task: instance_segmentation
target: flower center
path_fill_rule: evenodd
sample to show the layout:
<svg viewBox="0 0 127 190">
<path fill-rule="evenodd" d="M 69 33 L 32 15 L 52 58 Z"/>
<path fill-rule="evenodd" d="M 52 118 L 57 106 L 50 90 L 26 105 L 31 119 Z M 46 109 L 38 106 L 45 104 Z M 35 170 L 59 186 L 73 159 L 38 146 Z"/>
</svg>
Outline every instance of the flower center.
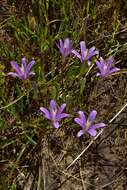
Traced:
<svg viewBox="0 0 127 190">
<path fill-rule="evenodd" d="M 20 68 L 23 74 L 25 73 L 25 69 L 23 65 L 20 67 Z"/>
<path fill-rule="evenodd" d="M 84 132 L 88 131 L 89 127 L 90 129 L 91 122 L 87 121 L 85 127 L 84 128 Z"/>
<path fill-rule="evenodd" d="M 108 73 L 109 67 L 108 63 L 106 61 L 104 64 L 103 70 L 104 74 Z"/>
<path fill-rule="evenodd" d="M 86 49 L 84 53 L 84 59 L 87 57 L 88 53 L 88 49 Z"/>
<path fill-rule="evenodd" d="M 56 120 L 57 109 L 54 109 L 52 112 L 52 121 L 55 122 Z"/>
</svg>

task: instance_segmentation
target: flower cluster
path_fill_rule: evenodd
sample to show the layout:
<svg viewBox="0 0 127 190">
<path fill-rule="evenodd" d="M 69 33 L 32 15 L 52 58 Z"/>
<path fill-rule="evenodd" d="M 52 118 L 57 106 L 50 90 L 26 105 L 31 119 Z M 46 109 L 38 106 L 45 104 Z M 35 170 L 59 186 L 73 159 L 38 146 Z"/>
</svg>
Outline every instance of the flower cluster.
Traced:
<svg viewBox="0 0 127 190">
<path fill-rule="evenodd" d="M 99 52 L 94 46 L 90 48 L 91 49 L 86 48 L 86 44 L 85 41 L 81 41 L 80 44 L 80 52 L 81 50 L 80 54 L 79 51 L 75 49 L 73 49 L 73 44 L 68 37 L 64 40 L 60 39 L 58 44 L 57 45 L 58 48 L 62 56 L 63 63 L 67 57 L 68 56 L 72 54 L 76 57 L 82 62 L 86 62 L 90 67 L 91 63 L 91 59 L 95 56 L 99 56 Z M 79 117 L 74 118 L 75 123 L 79 125 L 81 128 L 79 132 L 77 133 L 77 137 L 81 137 L 84 134 L 88 133 L 90 136 L 95 137 L 97 134 L 97 129 L 106 127 L 107 126 L 103 123 L 94 123 L 95 117 L 96 119 L 97 112 L 96 110 L 92 110 L 87 118 L 83 111 L 78 111 L 78 113 Z M 61 126 L 61 121 L 62 119 L 70 117 L 70 114 L 64 112 L 66 105 L 65 103 L 60 105 L 61 106 L 57 106 L 55 101 L 51 99 L 50 103 L 49 110 L 48 109 L 44 107 L 40 107 L 40 110 L 43 114 L 45 118 L 49 120 L 52 126 L 57 129 Z M 14 77 L 17 77 L 23 80 L 25 80 L 30 76 L 36 74 L 30 70 L 32 69 L 32 68 L 36 61 L 32 60 L 27 65 L 26 60 L 24 56 L 21 61 L 21 67 L 14 61 L 10 61 L 12 68 L 16 71 L 14 72 L 9 72 L 8 75 L 10 75 Z M 96 65 L 99 70 L 100 71 L 96 73 L 97 78 L 99 76 L 104 78 L 108 78 L 111 74 L 116 72 L 120 70 L 119 68 L 115 67 L 114 68 L 113 62 L 114 62 L 112 57 L 110 57 L 106 60 L 104 60 L 101 56 L 99 59 L 95 61 Z"/>
<path fill-rule="evenodd" d="M 89 67 L 91 64 L 91 63 L 90 59 L 94 56 L 99 55 L 99 52 L 94 46 L 89 49 L 86 48 L 86 44 L 85 41 L 81 41 L 80 44 L 81 53 L 80 53 L 75 49 L 72 48 L 73 44 L 70 40 L 71 39 L 67 38 L 63 41 L 60 39 L 58 44 L 57 45 L 58 48 L 62 56 L 63 61 L 65 62 L 66 57 L 70 55 L 71 53 L 73 54 L 82 62 L 86 61 Z M 32 72 L 31 71 L 32 67 L 35 63 L 35 61 L 33 60 L 27 65 L 25 57 L 23 57 L 21 61 L 21 68 L 15 61 L 11 61 L 12 68 L 16 71 L 14 72 L 9 72 L 8 75 L 10 75 L 14 77 L 18 77 L 23 80 L 27 79 L 30 75 L 34 75 L 36 73 Z M 99 72 L 97 72 L 96 76 L 99 76 L 105 78 L 109 77 L 111 74 L 116 72 L 120 70 L 119 68 L 113 67 L 113 58 L 111 58 L 111 57 L 106 60 L 104 60 L 101 56 L 96 62 L 96 64 L 99 70 Z"/>
<path fill-rule="evenodd" d="M 93 120 L 94 121 L 97 114 L 96 110 L 92 110 L 87 120 L 86 121 L 86 117 L 82 111 L 80 111 L 78 112 L 79 116 L 79 118 L 75 118 L 74 120 L 82 129 L 77 133 L 77 137 L 81 137 L 83 134 L 88 133 L 92 136 L 95 137 L 97 133 L 96 130 L 96 129 L 105 127 L 106 125 L 103 123 L 101 123 L 93 124 Z M 67 118 L 71 116 L 70 115 L 66 113 L 63 113 L 64 110 L 66 106 L 66 104 L 62 104 L 61 106 L 57 108 L 56 104 L 54 100 L 51 100 L 50 102 L 50 106 L 49 110 L 43 107 L 40 107 L 40 111 L 43 113 L 45 118 L 51 121 L 52 126 L 56 128 L 57 130 L 60 126 L 60 122 L 63 118 Z"/>
<path fill-rule="evenodd" d="M 64 60 L 65 60 L 67 56 L 68 56 L 72 53 L 73 54 L 82 62 L 86 61 L 89 67 L 91 65 L 91 61 L 90 61 L 93 56 L 99 55 L 99 51 L 97 50 L 96 50 L 95 46 L 94 46 L 89 49 L 86 48 L 86 44 L 85 41 L 81 41 L 80 44 L 81 53 L 78 52 L 78 50 L 72 48 L 72 42 L 68 39 L 70 38 L 66 38 L 65 41 L 59 40 L 59 44 L 57 44 L 57 46 L 59 49 L 60 53 L 61 53 Z M 113 60 L 110 56 L 110 58 L 106 60 L 104 60 L 101 56 L 97 62 L 96 60 L 96 64 L 100 72 L 97 72 L 96 76 L 99 76 L 105 78 L 109 77 L 111 74 L 116 72 L 120 70 L 119 68 L 113 67 Z"/>
</svg>

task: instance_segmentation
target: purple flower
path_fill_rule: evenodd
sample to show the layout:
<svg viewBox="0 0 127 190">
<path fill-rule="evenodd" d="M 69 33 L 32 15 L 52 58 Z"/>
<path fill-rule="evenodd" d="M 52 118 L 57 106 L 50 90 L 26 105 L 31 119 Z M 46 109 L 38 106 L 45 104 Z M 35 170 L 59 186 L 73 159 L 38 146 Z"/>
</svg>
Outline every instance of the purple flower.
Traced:
<svg viewBox="0 0 127 190">
<path fill-rule="evenodd" d="M 72 50 L 72 53 L 79 59 L 80 59 L 81 62 L 86 61 L 87 61 L 88 65 L 92 64 L 91 63 L 90 61 L 91 57 L 95 56 L 95 55 L 99 54 L 99 51 L 96 50 L 95 47 L 92 47 L 89 49 L 86 48 L 86 44 L 85 41 L 81 41 L 80 44 L 81 54 L 76 50 Z"/>
<path fill-rule="evenodd" d="M 102 57 L 98 60 L 100 61 L 96 61 L 97 66 L 100 71 L 100 72 L 97 73 L 96 76 L 100 76 L 104 78 L 106 78 L 111 74 L 120 70 L 121 69 L 114 67 L 113 69 L 113 59 L 111 57 L 106 60 L 105 61 Z"/>
<path fill-rule="evenodd" d="M 79 116 L 79 118 L 75 118 L 74 121 L 78 124 L 79 124 L 82 129 L 77 133 L 77 137 L 81 137 L 83 134 L 88 133 L 92 136 L 95 137 L 97 133 L 96 129 L 105 127 L 106 125 L 103 123 L 92 124 L 94 123 L 93 122 L 95 119 L 97 114 L 96 110 L 92 110 L 89 116 L 88 117 L 87 121 L 86 118 L 83 112 L 81 111 L 78 112 Z"/>
<path fill-rule="evenodd" d="M 60 123 L 58 123 L 62 120 L 61 119 L 71 116 L 69 114 L 65 113 L 63 113 L 64 110 L 66 106 L 66 104 L 62 104 L 61 106 L 57 108 L 56 104 L 54 100 L 51 100 L 50 103 L 50 107 L 48 112 L 48 109 L 44 108 L 45 107 L 40 107 L 40 111 L 43 112 L 45 118 L 46 118 L 52 122 L 52 124 L 55 128 L 59 128 L 60 127 Z"/>
<path fill-rule="evenodd" d="M 30 75 L 34 75 L 36 73 L 32 72 L 31 71 L 32 66 L 36 63 L 35 62 L 34 60 L 30 61 L 31 62 L 27 65 L 25 57 L 23 57 L 21 61 L 21 65 L 22 64 L 20 68 L 19 65 L 14 61 L 9 62 L 11 63 L 11 65 L 16 72 L 9 72 L 8 75 L 10 75 L 14 77 L 16 77 L 14 76 L 18 77 L 23 80 L 27 79 Z"/>
<path fill-rule="evenodd" d="M 59 43 L 60 44 L 56 44 L 59 49 L 59 50 L 62 55 L 64 62 L 65 60 L 65 58 L 69 55 L 71 54 L 72 48 L 72 43 L 69 38 L 66 38 L 63 42 L 60 38 Z"/>
</svg>

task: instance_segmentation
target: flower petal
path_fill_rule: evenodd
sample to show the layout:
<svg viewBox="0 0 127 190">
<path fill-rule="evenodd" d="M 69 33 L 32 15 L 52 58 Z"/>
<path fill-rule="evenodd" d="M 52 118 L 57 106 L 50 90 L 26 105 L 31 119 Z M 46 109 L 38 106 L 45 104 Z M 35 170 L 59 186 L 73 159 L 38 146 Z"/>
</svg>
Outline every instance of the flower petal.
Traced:
<svg viewBox="0 0 127 190">
<path fill-rule="evenodd" d="M 72 44 L 71 40 L 68 48 L 66 51 L 66 56 L 70 55 L 72 50 L 73 42 Z"/>
<path fill-rule="evenodd" d="M 114 67 L 116 68 L 114 68 L 110 70 L 110 74 L 116 72 L 120 70 L 121 69 Z"/>
<path fill-rule="evenodd" d="M 70 41 L 69 38 L 66 38 L 64 42 L 64 49 L 68 49 L 70 45 Z"/>
<path fill-rule="evenodd" d="M 59 46 L 61 49 L 64 45 L 63 41 L 60 39 L 59 42 Z"/>
<path fill-rule="evenodd" d="M 23 75 L 23 74 L 19 66 L 15 61 L 12 61 L 10 62 L 13 68 L 14 69 L 15 69 L 18 75 Z"/>
<path fill-rule="evenodd" d="M 63 114 L 57 114 L 56 117 L 57 120 L 61 120 L 63 118 L 70 117 L 70 115 L 66 113 L 61 113 Z"/>
<path fill-rule="evenodd" d="M 72 51 L 72 52 L 76 57 L 80 59 L 81 63 L 82 61 L 81 55 L 77 52 L 79 51 L 73 50 Z"/>
<path fill-rule="evenodd" d="M 85 55 L 86 49 L 86 45 L 85 41 L 81 41 L 80 44 L 81 52 L 82 60 L 85 60 Z"/>
<path fill-rule="evenodd" d="M 87 59 L 88 60 L 95 55 L 99 54 L 99 51 L 95 50 L 95 47 L 91 47 L 93 48 L 90 48 L 88 52 Z"/>
<path fill-rule="evenodd" d="M 101 59 L 98 61 L 96 61 L 96 64 L 98 68 L 100 71 L 101 72 L 103 72 L 104 62 L 103 58 L 99 58 Z"/>
<path fill-rule="evenodd" d="M 50 111 L 53 112 L 56 110 L 56 104 L 54 100 L 51 100 L 50 103 Z"/>
<path fill-rule="evenodd" d="M 77 136 L 78 138 L 82 136 L 84 133 L 83 129 L 82 131 L 81 129 L 77 134 Z"/>
<path fill-rule="evenodd" d="M 52 123 L 55 128 L 58 129 L 60 126 L 59 122 L 54 122 Z"/>
<path fill-rule="evenodd" d="M 61 114 L 65 108 L 66 106 L 65 102 L 64 104 L 61 105 L 58 110 L 57 114 Z"/>
<path fill-rule="evenodd" d="M 64 51 L 64 45 L 62 40 L 60 38 L 59 43 L 60 44 L 56 44 L 61 54 L 63 55 Z"/>
<path fill-rule="evenodd" d="M 113 61 L 114 61 L 112 57 L 109 57 L 107 61 L 109 65 L 109 66 L 111 69 L 113 65 Z"/>
<path fill-rule="evenodd" d="M 91 113 L 90 113 L 88 118 L 87 121 L 92 124 L 95 118 L 96 118 L 97 112 L 96 110 L 92 110 Z"/>
<path fill-rule="evenodd" d="M 95 137 L 97 133 L 95 129 L 91 128 L 89 128 L 87 132 L 92 136 Z"/>
<path fill-rule="evenodd" d="M 106 127 L 106 124 L 102 123 L 98 123 L 93 125 L 89 128 L 91 128 L 96 129 Z"/>
<path fill-rule="evenodd" d="M 40 111 L 44 113 L 45 114 L 44 117 L 50 120 L 51 120 L 50 112 L 45 108 L 44 107 L 40 107 Z"/>
<path fill-rule="evenodd" d="M 83 125 L 85 126 L 86 122 L 86 118 L 84 112 L 80 111 L 78 113 L 81 119 Z"/>
<path fill-rule="evenodd" d="M 29 75 L 35 75 L 35 73 L 34 72 L 30 72 Z"/>
<path fill-rule="evenodd" d="M 97 76 L 101 76 L 101 73 L 97 72 L 96 75 Z"/>
<path fill-rule="evenodd" d="M 27 66 L 26 59 L 24 56 L 21 61 L 24 68 L 24 70 L 25 70 Z"/>
<path fill-rule="evenodd" d="M 73 120 L 83 128 L 86 126 L 84 124 L 83 126 L 82 120 L 80 118 L 76 118 Z"/>
<path fill-rule="evenodd" d="M 35 61 L 33 60 L 31 61 L 30 62 L 27 66 L 25 71 L 26 77 L 28 77 L 30 73 L 30 71 L 32 67 L 35 63 Z"/>
<path fill-rule="evenodd" d="M 91 61 L 89 59 L 87 62 L 88 66 L 92 65 L 91 64 Z"/>
<path fill-rule="evenodd" d="M 13 72 L 9 72 L 8 75 L 10 75 L 14 77 L 20 77 L 17 73 Z"/>
</svg>

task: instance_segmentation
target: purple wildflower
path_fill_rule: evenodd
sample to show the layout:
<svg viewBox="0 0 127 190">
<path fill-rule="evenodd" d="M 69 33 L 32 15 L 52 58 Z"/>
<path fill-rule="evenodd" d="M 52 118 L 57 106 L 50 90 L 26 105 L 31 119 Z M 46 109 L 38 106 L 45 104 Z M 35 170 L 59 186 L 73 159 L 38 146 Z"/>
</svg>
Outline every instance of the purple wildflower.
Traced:
<svg viewBox="0 0 127 190">
<path fill-rule="evenodd" d="M 106 60 L 105 61 L 102 57 L 98 60 L 100 61 L 96 61 L 97 66 L 100 71 L 100 72 L 97 73 L 96 76 L 100 76 L 104 78 L 106 78 L 111 74 L 120 70 L 120 69 L 115 67 L 113 68 L 112 69 L 113 63 L 113 58 L 111 58 L 111 57 Z"/>
<path fill-rule="evenodd" d="M 101 123 L 93 124 L 93 122 L 95 119 L 97 114 L 96 110 L 92 110 L 89 116 L 88 115 L 88 119 L 86 121 L 86 117 L 82 111 L 80 111 L 78 112 L 79 116 L 79 118 L 75 118 L 74 121 L 78 124 L 79 124 L 82 129 L 77 133 L 77 137 L 81 137 L 83 134 L 88 133 L 92 136 L 95 137 L 97 133 L 96 129 L 105 127 L 106 125 L 103 123 Z"/>
<path fill-rule="evenodd" d="M 21 65 L 22 64 L 20 68 L 19 65 L 14 61 L 9 62 L 11 63 L 11 65 L 16 72 L 9 72 L 8 75 L 10 75 L 14 77 L 16 77 L 14 76 L 18 77 L 23 80 L 27 79 L 30 75 L 34 75 L 36 73 L 32 72 L 31 71 L 32 66 L 36 63 L 35 62 L 34 60 L 30 61 L 31 62 L 27 65 L 25 57 L 23 57 L 21 61 Z"/>
<path fill-rule="evenodd" d="M 51 100 L 50 103 L 50 108 L 48 112 L 48 109 L 44 108 L 45 107 L 40 107 L 40 111 L 43 112 L 45 118 L 49 119 L 52 123 L 52 124 L 55 128 L 59 128 L 60 127 L 60 123 L 58 123 L 62 120 L 61 119 L 71 116 L 69 114 L 65 113 L 63 113 L 64 110 L 66 106 L 66 104 L 62 104 L 58 109 L 54 100 Z"/>
<path fill-rule="evenodd" d="M 91 57 L 95 56 L 95 55 L 99 54 L 99 50 L 98 52 L 95 47 L 92 47 L 89 49 L 86 48 L 86 44 L 85 41 L 81 41 L 80 44 L 81 54 L 76 50 L 72 50 L 72 53 L 79 59 L 80 59 L 81 62 L 86 61 L 87 61 L 88 65 L 92 64 L 91 63 L 90 61 Z"/>
<path fill-rule="evenodd" d="M 59 50 L 62 55 L 64 62 L 65 60 L 65 58 L 69 55 L 71 54 L 72 48 L 72 43 L 69 38 L 66 38 L 63 42 L 60 38 L 59 43 L 60 44 L 56 44 Z"/>
</svg>

